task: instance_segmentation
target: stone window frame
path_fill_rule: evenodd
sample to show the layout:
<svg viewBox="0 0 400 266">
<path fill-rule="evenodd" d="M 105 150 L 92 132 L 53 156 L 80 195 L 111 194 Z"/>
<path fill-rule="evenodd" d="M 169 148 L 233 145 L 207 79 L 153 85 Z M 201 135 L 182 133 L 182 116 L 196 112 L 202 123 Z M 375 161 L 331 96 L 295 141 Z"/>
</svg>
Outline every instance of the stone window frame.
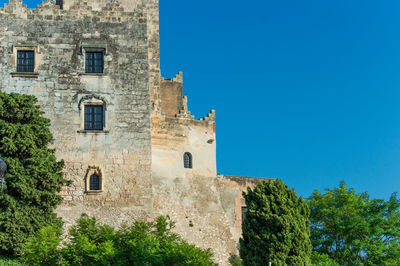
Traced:
<svg viewBox="0 0 400 266">
<path fill-rule="evenodd" d="M 108 73 L 107 69 L 108 65 L 106 58 L 108 54 L 107 53 L 107 44 L 102 42 L 95 42 L 97 41 L 91 42 L 87 42 L 83 41 L 81 45 L 81 53 L 80 53 L 82 57 L 81 62 L 81 75 L 94 76 L 106 76 Z M 103 72 L 101 73 L 94 73 L 86 72 L 86 52 L 102 52 L 103 54 Z"/>
<path fill-rule="evenodd" d="M 107 103 L 105 99 L 99 96 L 95 95 L 84 95 L 80 100 L 78 105 L 80 116 L 80 127 L 77 133 L 94 134 L 108 134 L 109 130 L 107 120 Z M 92 105 L 90 106 L 96 105 L 103 106 L 103 130 L 86 130 L 85 127 L 85 105 Z"/>
<path fill-rule="evenodd" d="M 88 194 L 99 194 L 103 192 L 104 182 L 103 183 L 104 177 L 101 168 L 98 166 L 89 166 L 85 177 L 85 192 Z M 100 189 L 101 190 L 90 190 L 90 178 L 92 175 L 96 175 L 99 177 Z"/>
<path fill-rule="evenodd" d="M 35 45 L 13 45 L 11 51 L 11 53 L 9 54 L 12 59 L 13 64 L 14 72 L 11 73 L 12 77 L 38 78 L 39 74 L 37 71 L 42 57 L 41 51 L 39 46 Z M 34 71 L 32 72 L 18 72 L 17 68 L 18 52 L 20 51 L 33 51 L 34 53 Z"/>
</svg>

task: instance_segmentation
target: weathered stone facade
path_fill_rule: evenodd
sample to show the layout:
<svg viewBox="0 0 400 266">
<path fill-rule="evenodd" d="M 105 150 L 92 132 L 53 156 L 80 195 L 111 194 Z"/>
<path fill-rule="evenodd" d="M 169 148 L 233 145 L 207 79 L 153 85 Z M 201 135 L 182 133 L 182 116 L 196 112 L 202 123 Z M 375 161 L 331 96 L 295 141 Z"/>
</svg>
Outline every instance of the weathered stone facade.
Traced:
<svg viewBox="0 0 400 266">
<path fill-rule="evenodd" d="M 74 183 L 62 191 L 65 201 L 57 210 L 68 226 L 84 213 L 98 217 L 101 221 L 116 226 L 137 219 L 151 219 L 161 214 L 169 214 L 177 223 L 176 231 L 189 241 L 205 248 L 212 247 L 218 264 L 225 265 L 230 254 L 237 254 L 237 241 L 241 233 L 242 192 L 248 186 L 253 186 L 261 179 L 217 176 L 216 159 L 215 112 L 211 111 L 204 119 L 195 120 L 188 110 L 187 98 L 183 96 L 183 78 L 180 72 L 172 79 L 161 78 L 160 69 L 158 0 L 64 0 L 62 9 L 53 1 L 47 0 L 35 9 L 27 9 L 20 0 L 11 0 L 0 11 L 0 89 L 6 92 L 14 92 L 35 95 L 44 113 L 52 121 L 51 130 L 55 138 L 54 146 L 58 158 L 66 161 L 65 176 Z M 85 124 L 87 106 L 102 106 L 102 130 L 87 130 Z M 89 73 L 85 72 L 86 54 L 97 52 L 102 54 L 103 71 L 99 73 Z M 17 71 L 18 55 L 22 51 L 34 51 L 34 70 L 29 72 Z M 98 175 L 101 184 L 98 190 L 90 190 L 90 179 L 91 175 Z M 191 153 L 191 168 L 184 168 L 183 157 L 184 153 Z"/>
</svg>

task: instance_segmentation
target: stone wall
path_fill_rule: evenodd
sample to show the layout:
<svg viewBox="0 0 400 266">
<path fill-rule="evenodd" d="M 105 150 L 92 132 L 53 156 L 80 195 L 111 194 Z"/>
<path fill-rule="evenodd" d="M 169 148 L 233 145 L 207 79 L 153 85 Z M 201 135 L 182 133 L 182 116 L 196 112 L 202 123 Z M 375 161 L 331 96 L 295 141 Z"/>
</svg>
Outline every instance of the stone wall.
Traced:
<svg viewBox="0 0 400 266">
<path fill-rule="evenodd" d="M 241 234 L 242 206 L 245 206 L 242 194 L 249 187 L 253 187 L 262 179 L 254 178 L 245 178 L 217 175 L 216 156 L 215 114 L 213 110 L 205 117 L 197 120 L 193 117 L 188 109 L 187 98 L 182 95 L 183 81 L 182 72 L 171 79 L 161 79 L 161 115 L 152 115 L 152 167 L 154 198 L 154 214 L 159 215 L 169 215 L 177 222 L 176 231 L 190 242 L 204 248 L 211 248 L 215 254 L 215 260 L 221 265 L 228 265 L 228 259 L 233 254 L 238 255 L 238 241 Z M 192 155 L 192 168 L 184 168 L 183 156 L 187 151 Z"/>
<path fill-rule="evenodd" d="M 61 191 L 65 201 L 57 211 L 69 224 L 84 212 L 98 217 L 102 220 L 114 225 L 151 215 L 152 203 L 150 107 L 149 72 L 147 26 L 147 16 L 143 7 L 131 12 L 112 10 L 95 11 L 87 9 L 60 10 L 51 2 L 46 2 L 37 9 L 27 9 L 18 1 L 13 1 L 0 10 L 0 28 L 5 30 L 0 32 L 0 88 L 7 92 L 15 92 L 34 95 L 39 99 L 39 103 L 46 116 L 52 120 L 51 130 L 55 138 L 54 146 L 58 158 L 66 161 L 65 176 L 74 181 L 73 185 Z M 83 107 L 86 102 L 104 105 L 106 126 L 103 131 L 91 132 L 83 130 Z M 104 74 L 86 74 L 84 64 L 85 49 L 104 49 Z M 17 50 L 35 50 L 35 73 L 16 73 L 16 58 Z M 88 193 L 88 175 L 95 169 L 100 172 L 103 190 L 99 193 Z"/>
<path fill-rule="evenodd" d="M 254 188 L 259 182 L 264 181 L 272 181 L 275 179 L 269 179 L 249 177 L 235 176 L 222 175 L 218 175 L 216 181 L 217 191 L 218 189 L 222 207 L 224 209 L 231 231 L 234 241 L 238 244 L 240 238 L 242 233 L 242 228 L 241 230 L 243 216 L 242 215 L 242 208 L 245 208 L 246 204 L 242 194 L 243 192 L 247 192 L 247 188 Z"/>
</svg>

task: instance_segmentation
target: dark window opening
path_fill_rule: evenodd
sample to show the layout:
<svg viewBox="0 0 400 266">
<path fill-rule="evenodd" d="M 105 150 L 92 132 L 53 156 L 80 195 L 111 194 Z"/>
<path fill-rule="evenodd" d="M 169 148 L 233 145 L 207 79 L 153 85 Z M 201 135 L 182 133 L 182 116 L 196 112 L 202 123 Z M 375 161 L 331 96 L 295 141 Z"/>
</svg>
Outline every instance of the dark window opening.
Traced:
<svg viewBox="0 0 400 266">
<path fill-rule="evenodd" d="M 87 130 L 103 130 L 104 126 L 104 119 L 103 106 L 101 105 L 85 105 L 84 112 L 84 129 Z"/>
<path fill-rule="evenodd" d="M 241 216 L 242 222 L 243 224 L 247 211 L 247 207 L 242 207 L 241 210 L 242 218 Z"/>
<path fill-rule="evenodd" d="M 85 53 L 86 57 L 86 61 L 85 68 L 86 73 L 103 73 L 104 63 L 103 56 L 103 52 L 87 52 Z"/>
<path fill-rule="evenodd" d="M 17 51 L 17 72 L 34 72 L 34 51 Z"/>
<path fill-rule="evenodd" d="M 56 0 L 56 5 L 57 5 L 61 8 L 59 9 L 63 9 L 63 0 Z"/>
<path fill-rule="evenodd" d="M 184 156 L 184 168 L 190 168 L 188 169 L 192 168 L 192 155 L 189 153 L 185 153 Z"/>
<path fill-rule="evenodd" d="M 100 190 L 100 177 L 98 175 L 94 174 L 90 176 L 90 190 L 95 190 L 93 191 Z"/>
</svg>

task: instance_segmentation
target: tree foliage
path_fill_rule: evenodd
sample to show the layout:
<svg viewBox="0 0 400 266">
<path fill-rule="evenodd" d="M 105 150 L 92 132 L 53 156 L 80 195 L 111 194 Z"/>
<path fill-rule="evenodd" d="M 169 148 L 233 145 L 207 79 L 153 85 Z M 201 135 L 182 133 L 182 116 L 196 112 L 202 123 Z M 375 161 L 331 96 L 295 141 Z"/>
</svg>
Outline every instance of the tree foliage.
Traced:
<svg viewBox="0 0 400 266">
<path fill-rule="evenodd" d="M 252 191 L 249 187 L 247 193 L 243 193 L 247 207 L 247 212 L 242 226 L 243 232 L 243 237 L 240 241 L 240 254 L 243 261 L 244 265 L 267 265 L 269 261 L 274 265 L 310 265 L 311 245 L 309 237 L 309 209 L 307 204 L 302 198 L 298 198 L 293 189 L 289 189 L 280 179 L 273 182 L 260 182 Z"/>
<path fill-rule="evenodd" d="M 121 265 L 200 265 L 198 266 L 216 265 L 212 260 L 212 254 L 210 250 L 204 250 L 189 244 L 176 234 L 171 231 L 174 225 L 168 217 L 162 216 L 158 217 L 155 222 L 136 221 L 131 227 L 124 226 L 118 231 L 107 225 L 99 225 L 95 218 L 91 218 L 86 216 L 82 216 L 75 225 L 69 230 L 70 241 L 65 243 L 62 249 L 58 249 L 55 243 L 59 243 L 61 233 L 51 226 L 43 229 L 39 232 L 27 242 L 26 251 L 24 259 L 29 265 Z"/>
<path fill-rule="evenodd" d="M 341 183 L 339 187 L 332 190 L 328 188 L 323 195 L 316 190 L 308 200 L 311 211 L 311 238 L 314 250 L 322 254 L 327 254 L 331 258 L 341 265 L 400 265 L 400 201 L 394 193 L 388 201 L 376 199 L 370 199 L 367 193 L 355 193 L 354 189 L 349 189 L 345 183 Z"/>
<path fill-rule="evenodd" d="M 311 255 L 311 259 L 312 265 L 319 266 L 341 266 L 337 262 L 332 259 L 326 254 L 321 254 L 315 251 L 313 251 Z"/>
<path fill-rule="evenodd" d="M 47 147 L 54 140 L 49 129 L 50 120 L 43 117 L 43 112 L 38 108 L 36 98 L 32 96 L 16 94 L 7 94 L 0 91 L 0 155 L 8 165 L 8 171 L 5 176 L 6 184 L 3 191 L 0 191 L 0 254 L 13 254 L 22 252 L 23 242 L 33 233 L 46 225 L 62 222 L 55 216 L 54 209 L 63 199 L 56 194 L 67 181 L 63 177 L 62 171 L 64 162 L 56 162 L 55 151 Z"/>
</svg>

